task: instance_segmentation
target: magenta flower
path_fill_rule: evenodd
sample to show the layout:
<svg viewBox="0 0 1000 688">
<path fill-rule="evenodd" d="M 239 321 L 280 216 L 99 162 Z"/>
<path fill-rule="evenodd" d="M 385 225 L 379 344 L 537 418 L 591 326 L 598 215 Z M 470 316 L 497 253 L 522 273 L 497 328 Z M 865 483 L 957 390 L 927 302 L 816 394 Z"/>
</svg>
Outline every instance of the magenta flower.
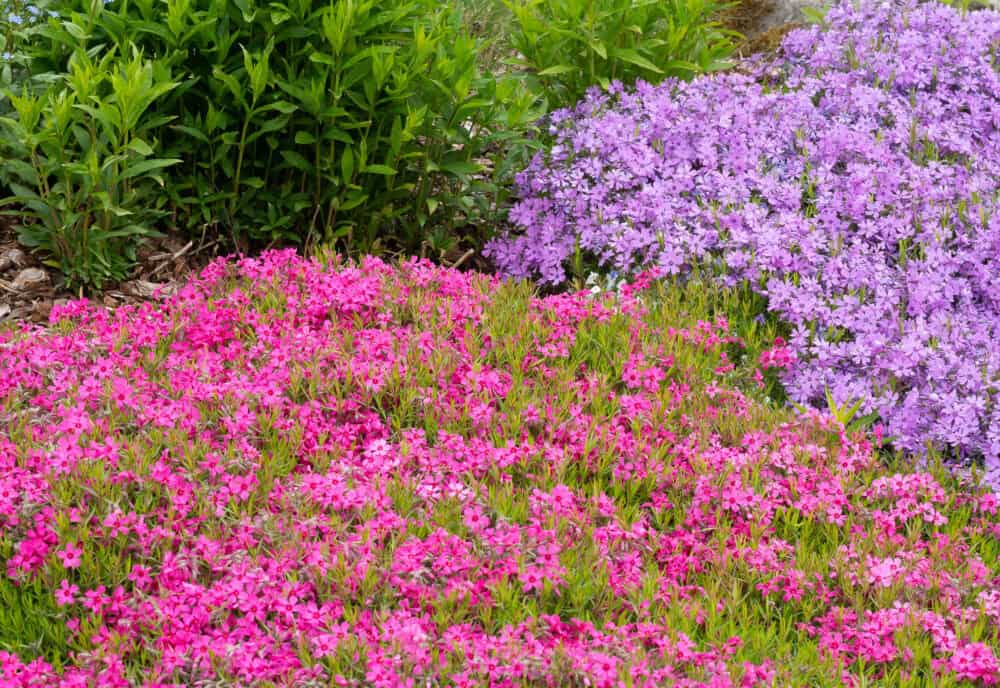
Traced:
<svg viewBox="0 0 1000 688">
<path fill-rule="evenodd" d="M 68 542 L 63 550 L 56 552 L 64 568 L 78 568 L 82 563 L 82 548 L 76 542 Z"/>
<path fill-rule="evenodd" d="M 952 655 L 943 666 L 954 673 L 957 679 L 978 682 L 985 686 L 993 686 L 1000 682 L 1000 666 L 995 655 L 989 646 L 984 643 L 966 643 L 957 648 Z"/>
<path fill-rule="evenodd" d="M 71 605 L 75 603 L 76 596 L 80 591 L 79 587 L 74 584 L 70 584 L 68 580 L 63 579 L 54 594 L 57 604 L 61 606 Z"/>
<path fill-rule="evenodd" d="M 542 297 L 487 276 L 439 268 L 423 261 L 307 259 L 285 250 L 256 258 L 218 260 L 168 301 L 115 310 L 60 305 L 55 326 L 0 331 L 0 540 L 7 556 L 0 589 L 54 587 L 47 623 L 66 625 L 59 668 L 36 656 L 0 652 L 0 685 L 25 688 L 246 685 L 251 686 L 561 685 L 722 686 L 805 685 L 821 672 L 849 685 L 908 674 L 987 684 L 994 680 L 1000 589 L 990 543 L 1000 532 L 1000 501 L 937 470 L 887 465 L 865 435 L 848 436 L 834 420 L 818 412 L 797 415 L 761 406 L 731 385 L 733 366 L 759 370 L 758 362 L 725 356 L 739 346 L 726 322 L 704 320 L 682 329 L 650 304 L 650 275 L 625 285 L 615 295 L 563 294 Z M 767 643 L 830 659 L 829 665 L 760 656 Z M 67 577 L 66 567 L 82 567 L 83 543 L 104 555 L 99 565 Z M 127 380 L 131 402 L 119 403 L 114 376 Z M 928 638 L 919 653 L 905 639 Z"/>
</svg>

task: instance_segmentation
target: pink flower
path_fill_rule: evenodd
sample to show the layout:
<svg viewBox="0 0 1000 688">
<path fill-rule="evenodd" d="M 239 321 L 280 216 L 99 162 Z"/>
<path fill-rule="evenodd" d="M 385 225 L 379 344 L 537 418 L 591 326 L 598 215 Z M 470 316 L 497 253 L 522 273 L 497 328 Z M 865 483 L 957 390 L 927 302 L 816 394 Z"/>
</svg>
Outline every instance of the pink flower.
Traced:
<svg viewBox="0 0 1000 688">
<path fill-rule="evenodd" d="M 63 566 L 68 569 L 77 568 L 82 564 L 82 548 L 74 542 L 68 542 L 63 551 L 57 552 Z"/>
<path fill-rule="evenodd" d="M 759 362 L 762 369 L 775 368 L 789 368 L 794 364 L 797 359 L 796 355 L 792 349 L 785 345 L 783 338 L 777 337 L 774 341 L 774 346 L 770 349 L 763 351 L 760 356 Z"/>
<path fill-rule="evenodd" d="M 59 606 L 65 606 L 75 604 L 75 597 L 80 591 L 79 587 L 74 584 L 70 584 L 68 580 L 64 579 L 60 582 L 60 586 L 54 593 L 56 601 Z"/>
<path fill-rule="evenodd" d="M 902 561 L 897 557 L 890 557 L 880 560 L 869 556 L 868 577 L 869 582 L 877 587 L 887 588 L 892 586 L 900 575 L 905 570 Z"/>
<path fill-rule="evenodd" d="M 757 425 L 755 403 L 720 378 L 705 386 L 678 368 L 654 386 L 646 375 L 666 358 L 658 325 L 647 322 L 640 303 L 619 295 L 613 308 L 574 295 L 534 298 L 514 336 L 532 334 L 522 344 L 477 342 L 492 281 L 419 264 L 328 267 L 283 253 L 212 266 L 171 305 L 79 314 L 84 325 L 14 339 L 0 327 L 0 398 L 0 417 L 31 409 L 9 439 L 0 432 L 0 536 L 11 545 L 5 572 L 18 583 L 48 584 L 75 645 L 90 647 L 55 670 L 40 659 L 0 655 L 0 676 L 17 686 L 127 688 L 123 662 L 133 663 L 150 688 L 178 684 L 396 686 L 442 684 L 508 686 L 574 683 L 598 685 L 750 687 L 795 684 L 795 668 L 781 663 L 752 664 L 730 624 L 748 611 L 794 612 L 785 637 L 808 632 L 835 679 L 843 669 L 863 680 L 922 671 L 904 640 L 923 633 L 938 672 L 988 686 L 994 677 L 1000 586 L 981 545 L 997 522 L 995 503 L 924 472 L 886 470 L 865 437 L 844 437 L 817 414 Z M 571 350 L 581 322 L 607 322 L 613 313 L 622 329 L 615 360 L 633 360 L 636 388 L 597 373 L 598 361 L 544 357 L 540 349 Z M 716 362 L 728 336 L 708 321 L 670 338 L 685 364 L 702 354 Z M 124 552 L 101 576 L 80 575 L 85 541 Z M 116 374 L 126 380 L 134 402 L 118 406 L 111 381 Z M 669 626 L 677 613 L 699 624 L 696 640 Z M 365 389 L 363 369 L 386 378 L 378 399 Z M 93 356 L 106 360 L 104 381 L 87 388 Z M 800 533 L 828 533 L 838 546 L 814 548 Z M 65 475 L 51 475 L 52 454 L 68 456 Z M 68 520 L 77 539 L 59 537 Z M 482 412 L 491 419 L 485 427 L 471 421 Z"/>
<path fill-rule="evenodd" d="M 954 672 L 959 679 L 971 681 L 979 681 L 986 686 L 996 685 L 1000 679 L 1000 666 L 995 655 L 990 647 L 983 642 L 966 643 L 957 648 L 947 662 L 947 668 Z"/>
<path fill-rule="evenodd" d="M 526 567 L 524 571 L 519 574 L 519 579 L 522 584 L 525 593 L 530 593 L 533 591 L 541 591 L 544 587 L 544 579 L 540 570 L 536 567 Z"/>
<path fill-rule="evenodd" d="M 466 507 L 463 512 L 463 521 L 472 533 L 481 533 L 490 526 L 490 518 L 484 514 L 481 508 L 475 507 Z"/>
<path fill-rule="evenodd" d="M 146 589 L 152 581 L 149 568 L 141 565 L 134 565 L 129 574 L 128 579 L 133 582 L 138 589 Z"/>
</svg>

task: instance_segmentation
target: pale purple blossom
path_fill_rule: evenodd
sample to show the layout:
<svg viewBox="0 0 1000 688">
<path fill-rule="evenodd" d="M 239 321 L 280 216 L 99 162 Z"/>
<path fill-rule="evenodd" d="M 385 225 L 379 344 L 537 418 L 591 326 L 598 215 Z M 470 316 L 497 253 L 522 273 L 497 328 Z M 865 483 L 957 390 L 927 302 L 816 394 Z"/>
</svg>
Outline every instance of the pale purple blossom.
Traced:
<svg viewBox="0 0 1000 688">
<path fill-rule="evenodd" d="M 517 230 L 493 241 L 487 250 L 503 274 L 559 284 L 578 245 L 591 260 L 628 274 L 655 265 L 668 274 L 683 274 L 693 263 L 711 263 L 727 284 L 747 280 L 768 298 L 769 309 L 790 324 L 798 364 L 782 377 L 793 401 L 823 405 L 828 389 L 840 403 L 861 398 L 864 412 L 879 412 L 896 448 L 920 452 L 931 443 L 957 457 L 984 457 L 994 485 L 1000 485 L 1000 435 L 997 392 L 1000 381 L 1000 159 L 1000 13 L 990 10 L 965 13 L 935 2 L 844 3 L 829 10 L 825 25 L 792 31 L 775 60 L 753 62 L 750 74 L 725 73 L 682 82 L 593 90 L 574 110 L 558 112 L 552 119 L 558 155 L 539 155 L 519 177 L 522 199 L 510 216 Z"/>
</svg>

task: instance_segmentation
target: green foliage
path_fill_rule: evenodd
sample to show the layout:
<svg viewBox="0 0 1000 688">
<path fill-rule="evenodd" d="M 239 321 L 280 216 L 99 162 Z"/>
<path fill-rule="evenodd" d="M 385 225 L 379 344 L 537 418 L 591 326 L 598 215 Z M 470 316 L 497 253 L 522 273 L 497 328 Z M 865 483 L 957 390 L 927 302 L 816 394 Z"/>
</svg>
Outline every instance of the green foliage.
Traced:
<svg viewBox="0 0 1000 688">
<path fill-rule="evenodd" d="M 736 34 L 722 27 L 715 18 L 727 5 L 711 0 L 504 0 L 517 22 L 510 42 L 520 56 L 517 62 L 535 75 L 553 105 L 567 105 L 577 101 L 591 85 L 607 86 L 615 79 L 629 84 L 640 78 L 655 84 L 670 76 L 686 78 L 701 72 L 715 70 L 726 66 L 724 59 L 733 51 Z"/>
<path fill-rule="evenodd" d="M 68 651 L 68 633 L 65 623 L 65 616 L 56 604 L 51 585 L 41 578 L 27 579 L 16 581 L 4 575 L 0 575 L 0 651 L 11 652 L 25 658 L 42 657 L 56 666 L 61 666 Z M 13 551 L 13 544 L 7 539 L 0 539 L 0 560 L 6 560 Z"/>
<path fill-rule="evenodd" d="M 591 84 L 642 77 L 651 80 L 716 68 L 731 46 L 731 35 L 711 21 L 720 6 L 703 0 L 673 0 L 665 3 L 571 0 L 440 3 L 433 0 L 289 0 L 269 3 L 247 0 L 47 0 L 23 22 L 0 21 L 0 40 L 13 53 L 3 65 L 0 140 L 0 183 L 12 192 L 5 202 L 34 219 L 20 230 L 25 243 L 42 251 L 76 283 L 88 287 L 127 276 L 138 239 L 169 223 L 196 233 L 220 233 L 240 247 L 273 243 L 334 244 L 356 253 L 403 251 L 442 259 L 480 245 L 507 205 L 510 179 L 537 146 L 532 124 L 544 113 L 543 92 L 551 106 L 567 104 Z M 484 52 L 519 52 L 528 70 L 499 77 L 483 72 Z M 138 108 L 126 122 L 120 115 L 120 100 L 132 98 Z M 492 37 L 484 26 L 502 15 L 505 28 Z"/>
<path fill-rule="evenodd" d="M 510 54 L 509 36 L 513 27 L 513 17 L 510 11 L 501 0 L 452 0 L 463 14 L 463 21 L 470 34 L 481 41 L 479 53 L 480 64 L 486 69 L 494 71 L 502 65 L 503 61 Z"/>
<path fill-rule="evenodd" d="M 658 278 L 648 289 L 644 298 L 651 313 L 680 328 L 694 328 L 702 321 L 714 322 L 725 320 L 736 340 L 724 347 L 725 361 L 714 359 L 699 352 L 695 356 L 681 348 L 676 354 L 685 368 L 695 372 L 704 380 L 720 379 L 719 365 L 731 364 L 734 369 L 720 376 L 723 380 L 769 407 L 784 408 L 788 399 L 775 368 L 761 370 L 758 365 L 762 352 L 773 347 L 777 338 L 788 339 L 791 334 L 790 328 L 767 310 L 767 301 L 745 281 L 729 287 L 720 286 L 716 265 L 706 263 L 693 267 L 689 275 Z M 591 271 L 586 280 L 576 277 L 571 284 L 574 290 L 586 289 L 594 293 L 620 290 L 629 281 L 614 274 L 602 277 L 599 272 Z M 588 341 L 589 346 L 596 346 L 597 352 L 610 348 Z M 754 372 L 760 372 L 760 379 L 756 379 Z"/>
<path fill-rule="evenodd" d="M 76 55 L 86 52 L 125 56 L 135 47 L 177 85 L 138 121 L 155 147 L 156 159 L 181 161 L 168 174 L 158 201 L 167 201 L 176 224 L 193 230 L 212 229 L 230 234 L 240 243 L 338 241 L 360 253 L 387 249 L 420 250 L 429 226 L 444 228 L 448 236 L 493 209 L 503 193 L 482 163 L 541 113 L 534 108 L 535 97 L 517 82 L 482 77 L 477 66 L 477 42 L 464 31 L 459 13 L 434 0 L 362 0 L 263 2 L 251 0 L 114 0 L 106 5 L 96 0 L 54 0 L 51 8 L 60 15 L 35 35 L 29 49 L 34 86 L 67 80 Z M 118 70 L 121 56 L 97 63 L 106 73 Z M 491 165 L 494 176 L 510 173 L 505 165 Z M 442 240 L 429 248 L 447 251 L 450 242 Z"/>
<path fill-rule="evenodd" d="M 2 175 L 14 194 L 3 202 L 18 204 L 17 214 L 27 214 L 37 222 L 22 225 L 19 238 L 26 245 L 44 250 L 72 283 L 100 286 L 106 279 L 123 279 L 133 258 L 134 238 L 152 233 L 152 223 L 163 214 L 153 187 L 163 185 L 162 171 L 180 160 L 155 156 L 157 129 L 171 118 L 149 115 L 152 104 L 177 86 L 165 65 L 144 59 L 134 48 L 127 56 L 110 50 L 98 58 L 78 47 L 68 60 L 66 73 L 49 87 L 36 92 L 6 93 L 16 116 L 0 118 L 4 133 Z"/>
<path fill-rule="evenodd" d="M 29 3 L 24 0 L 0 0 L 0 87 L 7 87 L 24 74 L 24 55 L 21 49 L 25 38 L 35 26 L 39 24 L 46 15 L 50 0 L 37 0 Z M 0 112 L 4 104 L 0 99 Z"/>
<path fill-rule="evenodd" d="M 829 414 L 849 433 L 859 432 L 865 430 L 873 424 L 879 417 L 878 413 L 872 413 L 861 416 L 856 416 L 864 400 L 859 400 L 852 403 L 846 401 L 838 405 L 828 387 L 824 389 Z M 802 412 L 806 410 L 804 406 L 796 404 L 795 407 Z"/>
</svg>

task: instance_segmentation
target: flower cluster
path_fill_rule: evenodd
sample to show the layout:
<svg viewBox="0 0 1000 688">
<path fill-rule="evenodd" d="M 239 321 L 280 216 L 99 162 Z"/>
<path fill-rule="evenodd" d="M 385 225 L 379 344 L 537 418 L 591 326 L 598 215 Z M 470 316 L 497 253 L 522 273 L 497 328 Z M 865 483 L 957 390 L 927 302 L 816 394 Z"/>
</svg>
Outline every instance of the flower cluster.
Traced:
<svg viewBox="0 0 1000 688">
<path fill-rule="evenodd" d="M 787 346 L 784 340 L 780 337 L 775 340 L 773 348 L 763 351 L 760 356 L 760 366 L 762 369 L 775 368 L 789 368 L 796 362 L 796 356 L 794 351 L 791 347 Z"/>
<path fill-rule="evenodd" d="M 1000 519 L 994 494 L 960 490 L 948 475 L 885 466 L 867 442 L 820 414 L 800 417 L 758 405 L 725 383 L 732 338 L 723 319 L 678 328 L 640 283 L 613 294 L 536 297 L 524 286 L 411 261 L 395 267 L 370 258 L 357 266 L 277 252 L 255 260 L 219 261 L 165 303 L 106 311 L 79 301 L 54 309 L 52 326 L 0 333 L 0 598 L 22 604 L 0 610 L 0 685 L 4 688 L 166 686 L 623 686 L 738 687 L 823 684 L 838 675 L 847 685 L 898 684 L 904 674 L 987 685 L 996 681 L 1000 600 Z"/>
<path fill-rule="evenodd" d="M 493 241 L 489 252 L 504 273 L 558 283 L 565 279 L 564 265 L 579 250 L 622 272 L 652 265 L 681 275 L 693 264 L 711 263 L 727 284 L 745 280 L 767 297 L 770 310 L 795 328 L 791 342 L 801 362 L 782 377 L 794 401 L 822 404 L 827 389 L 840 404 L 863 399 L 865 413 L 880 413 L 898 448 L 910 451 L 947 447 L 955 458 L 984 460 L 1000 485 L 1000 405 L 996 401 L 1000 366 L 1000 215 L 1000 79 L 997 71 L 1000 13 L 982 10 L 965 14 L 939 3 L 847 3 L 830 9 L 824 26 L 789 33 L 776 60 L 755 62 L 749 75 L 730 73 L 681 82 L 592 93 L 573 110 L 555 113 L 550 127 L 556 143 L 519 176 L 522 199 L 510 215 L 519 232 Z"/>
</svg>

